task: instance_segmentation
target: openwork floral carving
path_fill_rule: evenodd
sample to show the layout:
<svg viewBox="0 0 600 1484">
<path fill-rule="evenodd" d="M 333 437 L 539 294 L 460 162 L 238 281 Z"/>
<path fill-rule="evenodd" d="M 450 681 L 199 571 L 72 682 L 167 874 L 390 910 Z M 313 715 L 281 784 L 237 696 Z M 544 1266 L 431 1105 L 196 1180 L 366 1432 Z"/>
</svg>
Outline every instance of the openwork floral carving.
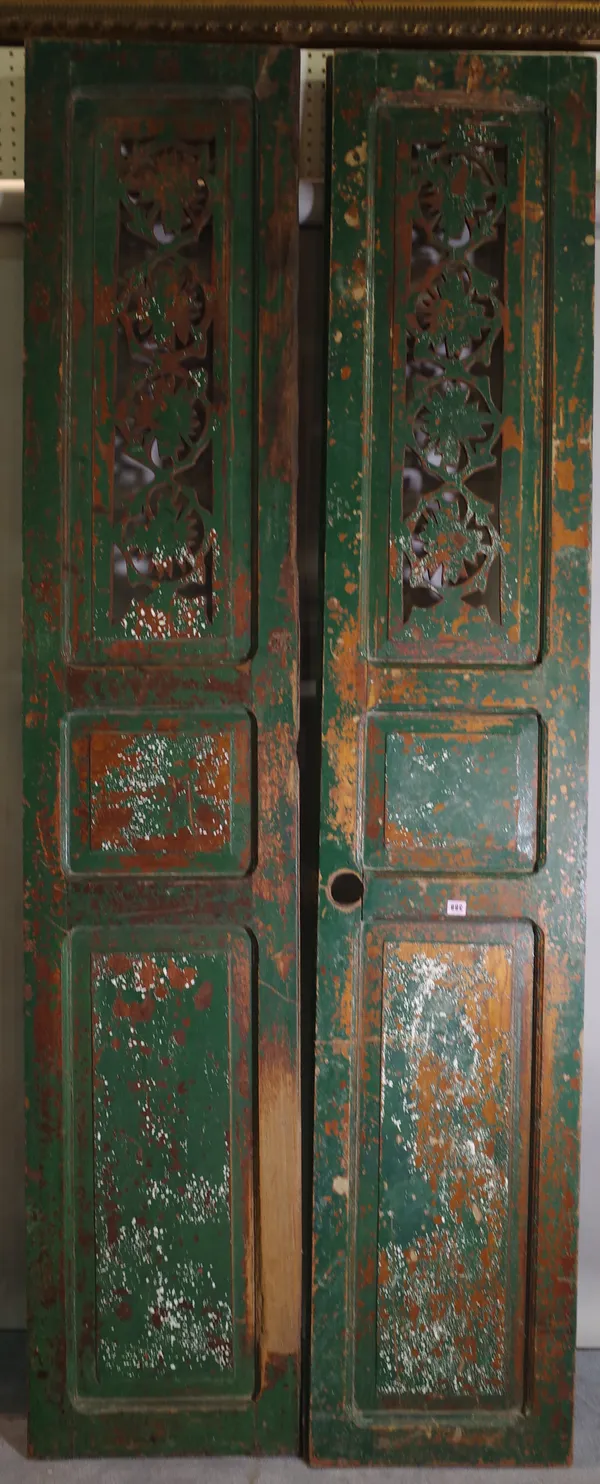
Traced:
<svg viewBox="0 0 600 1484">
<path fill-rule="evenodd" d="M 166 142 L 153 138 L 118 143 L 119 212 L 119 272 L 115 315 L 117 322 L 117 393 L 114 411 L 115 428 L 111 621 L 139 635 L 139 599 L 150 600 L 141 612 L 155 638 L 212 625 L 216 609 L 215 576 L 219 560 L 219 541 L 214 519 L 212 444 L 218 421 L 214 403 L 213 315 L 214 311 L 213 256 L 214 145 L 208 140 Z"/>
<path fill-rule="evenodd" d="M 411 166 L 415 201 L 409 302 L 407 306 L 406 389 L 409 439 L 405 452 L 403 480 L 403 521 L 395 536 L 401 553 L 405 622 L 414 607 L 431 608 L 443 602 L 450 589 L 459 588 L 461 600 L 472 606 L 486 606 L 491 619 L 501 624 L 500 431 L 502 422 L 504 241 L 506 196 L 504 152 L 467 134 L 462 139 L 459 128 L 450 142 L 413 145 Z"/>
</svg>

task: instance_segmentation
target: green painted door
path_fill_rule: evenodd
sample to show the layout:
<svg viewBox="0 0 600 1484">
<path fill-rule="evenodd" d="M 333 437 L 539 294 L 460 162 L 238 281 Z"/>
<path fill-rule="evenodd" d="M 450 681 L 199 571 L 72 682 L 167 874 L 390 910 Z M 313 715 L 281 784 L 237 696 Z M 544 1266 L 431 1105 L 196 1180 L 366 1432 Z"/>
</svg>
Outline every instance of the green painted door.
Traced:
<svg viewBox="0 0 600 1484">
<path fill-rule="evenodd" d="M 581 58 L 362 53 L 339 54 L 333 61 L 333 109 L 320 930 L 317 1009 L 311 1452 L 314 1460 L 389 1463 L 559 1463 L 569 1456 L 572 1417 L 586 806 L 595 128 L 595 61 Z"/>
<path fill-rule="evenodd" d="M 295 276 L 296 272 L 295 59 L 292 52 L 167 46 L 40 43 L 29 54 L 27 122 L 25 577 L 25 789 L 30 1377 L 30 1447 L 36 1455 L 161 1452 L 293 1452 L 297 1449 L 300 1245 L 296 999 L 297 926 L 296 879 Z"/>
</svg>

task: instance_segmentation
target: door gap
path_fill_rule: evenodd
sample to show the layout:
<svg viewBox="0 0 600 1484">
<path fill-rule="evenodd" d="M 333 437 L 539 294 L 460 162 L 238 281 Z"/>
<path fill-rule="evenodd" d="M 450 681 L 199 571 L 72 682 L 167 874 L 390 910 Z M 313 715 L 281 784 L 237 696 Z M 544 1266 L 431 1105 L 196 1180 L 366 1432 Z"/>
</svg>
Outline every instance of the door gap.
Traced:
<svg viewBox="0 0 600 1484">
<path fill-rule="evenodd" d="M 299 441 L 297 531 L 300 633 L 300 722 L 298 752 L 300 777 L 300 1001 L 303 1239 L 302 1414 L 304 1418 L 308 1388 L 312 1205 L 312 1153 L 316 958 L 318 902 L 320 787 L 323 557 L 324 538 L 323 513 L 323 483 L 326 377 L 326 242 L 323 224 L 302 226 L 299 235 L 299 287 L 298 310 L 299 359 Z"/>
</svg>

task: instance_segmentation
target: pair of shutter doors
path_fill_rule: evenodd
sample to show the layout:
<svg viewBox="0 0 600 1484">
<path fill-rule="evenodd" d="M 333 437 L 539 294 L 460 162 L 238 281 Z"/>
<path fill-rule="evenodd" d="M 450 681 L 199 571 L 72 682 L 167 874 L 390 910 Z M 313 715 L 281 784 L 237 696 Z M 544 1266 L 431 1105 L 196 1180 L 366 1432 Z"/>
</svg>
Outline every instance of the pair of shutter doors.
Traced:
<svg viewBox="0 0 600 1484">
<path fill-rule="evenodd" d="M 296 172 L 293 53 L 203 48 L 66 48 L 37 46 L 30 68 L 26 538 L 26 739 L 32 1443 L 36 1451 L 294 1451 L 298 1444 L 300 1281 L 296 972 L 296 590 L 294 538 Z M 311 1448 L 315 1459 L 461 1460 L 564 1457 L 570 1432 L 574 1291 L 564 1265 L 574 1261 L 586 704 L 593 72 L 582 60 L 358 54 L 334 58 L 320 943 L 317 1009 Z"/>
</svg>

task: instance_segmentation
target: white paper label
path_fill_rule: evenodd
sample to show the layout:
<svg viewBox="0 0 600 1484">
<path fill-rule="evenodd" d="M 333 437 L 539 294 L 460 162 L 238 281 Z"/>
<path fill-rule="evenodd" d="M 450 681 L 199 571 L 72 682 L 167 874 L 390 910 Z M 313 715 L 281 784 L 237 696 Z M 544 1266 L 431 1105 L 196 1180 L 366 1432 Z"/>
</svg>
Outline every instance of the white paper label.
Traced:
<svg viewBox="0 0 600 1484">
<path fill-rule="evenodd" d="M 467 913 L 467 905 L 466 900 L 456 899 L 447 899 L 447 915 L 465 917 Z"/>
</svg>

